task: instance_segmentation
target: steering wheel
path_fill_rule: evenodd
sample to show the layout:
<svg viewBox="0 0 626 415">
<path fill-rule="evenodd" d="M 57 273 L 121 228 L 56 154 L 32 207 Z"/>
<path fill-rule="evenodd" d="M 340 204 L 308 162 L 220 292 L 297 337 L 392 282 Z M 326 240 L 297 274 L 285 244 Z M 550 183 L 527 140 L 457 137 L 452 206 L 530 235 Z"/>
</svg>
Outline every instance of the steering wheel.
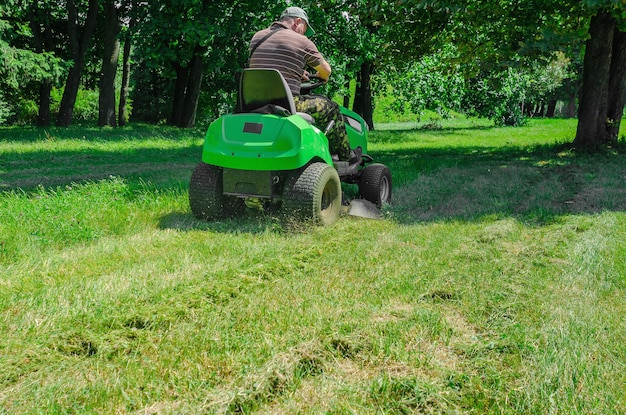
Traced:
<svg viewBox="0 0 626 415">
<path fill-rule="evenodd" d="M 326 83 L 323 79 L 312 75 L 309 75 L 309 80 L 302 83 L 301 84 L 301 94 L 305 95 L 306 94 L 307 94 L 314 89 L 318 88 Z"/>
</svg>

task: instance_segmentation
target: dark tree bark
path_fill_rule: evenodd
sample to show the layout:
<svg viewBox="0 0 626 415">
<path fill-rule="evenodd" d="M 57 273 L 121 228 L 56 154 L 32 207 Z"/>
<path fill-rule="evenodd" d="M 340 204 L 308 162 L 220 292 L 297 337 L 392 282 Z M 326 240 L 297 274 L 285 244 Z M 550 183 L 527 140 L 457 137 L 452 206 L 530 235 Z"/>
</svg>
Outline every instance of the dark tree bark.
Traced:
<svg viewBox="0 0 626 415">
<path fill-rule="evenodd" d="M 178 126 L 182 128 L 192 128 L 195 124 L 198 103 L 200 94 L 204 65 L 203 56 L 206 48 L 199 45 L 196 45 L 190 65 L 188 81 L 186 88 L 182 114 Z"/>
<path fill-rule="evenodd" d="M 117 126 L 115 106 L 116 101 L 115 90 L 115 81 L 119 58 L 120 44 L 119 35 L 121 28 L 119 17 L 118 9 L 113 1 L 107 1 L 104 6 L 105 10 L 104 37 L 104 48 L 99 93 L 99 115 L 98 126 Z"/>
<path fill-rule="evenodd" d="M 605 141 L 608 104 L 608 93 L 612 51 L 615 23 L 615 19 L 610 13 L 600 12 L 592 18 L 589 31 L 590 37 L 586 44 L 586 48 L 583 66 L 583 82 L 579 106 L 579 112 L 578 125 L 574 145 L 578 147 L 592 150 L 598 147 Z"/>
<path fill-rule="evenodd" d="M 547 106 L 545 116 L 547 118 L 554 118 L 556 109 L 557 101 L 556 99 L 550 99 Z"/>
<path fill-rule="evenodd" d="M 372 64 L 369 62 L 365 62 L 361 64 L 361 69 L 357 76 L 357 84 L 353 108 L 354 112 L 360 114 L 368 125 L 370 129 L 374 130 L 373 117 L 373 110 L 371 90 L 371 84 L 370 82 L 371 78 Z"/>
<path fill-rule="evenodd" d="M 68 11 L 68 32 L 73 65 L 69 71 L 65 86 L 64 93 L 60 105 L 59 113 L 57 114 L 56 123 L 59 126 L 67 126 L 71 125 L 73 111 L 85 63 L 85 54 L 90 44 L 92 36 L 96 26 L 98 10 L 98 0 L 89 0 L 89 7 L 85 21 L 82 30 L 78 27 L 78 12 L 74 0 L 67 0 L 66 6 Z"/>
<path fill-rule="evenodd" d="M 127 109 L 127 102 L 129 94 L 130 74 L 130 63 L 131 41 L 131 32 L 133 24 L 133 19 L 129 24 L 129 29 L 124 39 L 123 60 L 123 65 L 121 86 L 120 95 L 118 115 L 118 124 L 123 127 L 128 121 L 129 117 Z"/>
<path fill-rule="evenodd" d="M 195 124 L 197 108 L 200 94 L 204 65 L 203 58 L 207 48 L 196 44 L 191 60 L 187 66 L 175 65 L 175 69 L 177 74 L 173 100 L 172 112 L 169 123 L 181 128 L 192 128 Z"/>
<path fill-rule="evenodd" d="M 608 95 L 607 123 L 605 140 L 605 144 L 617 144 L 620 125 L 623 114 L 626 101 L 626 33 L 616 29 L 613 38 L 613 46 L 609 80 Z"/>
<path fill-rule="evenodd" d="M 343 105 L 345 108 L 349 108 L 350 99 L 350 95 L 349 91 L 350 87 L 350 80 L 347 76 L 346 78 L 346 81 L 344 85 L 344 87 L 346 90 L 347 91 L 343 97 Z"/>
<path fill-rule="evenodd" d="M 52 79 L 47 79 L 42 82 L 40 86 L 39 99 L 39 104 L 37 124 L 39 127 L 49 126 L 51 122 L 51 114 L 50 109 L 51 101 Z"/>
<path fill-rule="evenodd" d="M 182 118 L 186 89 L 189 77 L 189 73 L 190 71 L 189 66 L 182 66 L 177 63 L 174 66 L 176 77 L 172 105 L 172 112 L 168 124 L 176 126 L 180 124 Z"/>
<path fill-rule="evenodd" d="M 580 82 L 573 80 L 569 79 L 565 81 L 569 85 L 568 92 L 568 101 L 565 110 L 564 116 L 567 118 L 575 118 L 577 115 L 577 98 L 579 94 L 580 86 Z"/>
</svg>

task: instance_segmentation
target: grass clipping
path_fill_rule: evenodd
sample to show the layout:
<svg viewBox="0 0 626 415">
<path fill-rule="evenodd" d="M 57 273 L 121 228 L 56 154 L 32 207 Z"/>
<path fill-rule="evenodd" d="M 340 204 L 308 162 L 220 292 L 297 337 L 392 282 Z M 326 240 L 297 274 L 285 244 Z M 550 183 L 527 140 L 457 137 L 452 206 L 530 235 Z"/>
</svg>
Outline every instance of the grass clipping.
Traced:
<svg viewBox="0 0 626 415">
<path fill-rule="evenodd" d="M 329 352 L 325 350 L 319 342 L 309 342 L 279 354 L 267 362 L 260 371 L 234 381 L 230 387 L 218 390 L 208 398 L 205 403 L 206 409 L 216 413 L 248 413 L 265 404 L 271 403 L 286 393 L 295 391 L 306 378 L 324 373 L 327 359 L 331 356 Z"/>
</svg>

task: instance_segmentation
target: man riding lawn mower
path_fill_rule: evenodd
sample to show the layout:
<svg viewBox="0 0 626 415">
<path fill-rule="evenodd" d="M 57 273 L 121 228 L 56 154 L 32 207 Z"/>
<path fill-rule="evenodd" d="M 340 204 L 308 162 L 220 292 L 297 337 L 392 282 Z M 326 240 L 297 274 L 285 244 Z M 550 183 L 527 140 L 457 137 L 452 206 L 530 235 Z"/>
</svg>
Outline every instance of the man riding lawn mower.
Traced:
<svg viewBox="0 0 626 415">
<path fill-rule="evenodd" d="M 192 174 L 189 192 L 190 207 L 197 218 L 216 219 L 237 215 L 248 205 L 281 206 L 286 217 L 311 220 L 327 225 L 335 222 L 341 212 L 342 199 L 341 182 L 358 184 L 360 196 L 378 208 L 391 200 L 391 174 L 386 166 L 374 162 L 367 152 L 367 125 L 359 115 L 323 97 L 309 94 L 310 90 L 326 82 L 330 73 L 330 68 L 313 43 L 303 35 L 313 33 L 306 14 L 301 8 L 289 7 L 272 27 L 259 32 L 252 38 L 250 68 L 243 72 L 240 83 L 237 112 L 223 116 L 210 125 L 205 138 L 201 161 Z M 305 70 L 307 65 L 319 72 L 311 78 Z"/>
</svg>

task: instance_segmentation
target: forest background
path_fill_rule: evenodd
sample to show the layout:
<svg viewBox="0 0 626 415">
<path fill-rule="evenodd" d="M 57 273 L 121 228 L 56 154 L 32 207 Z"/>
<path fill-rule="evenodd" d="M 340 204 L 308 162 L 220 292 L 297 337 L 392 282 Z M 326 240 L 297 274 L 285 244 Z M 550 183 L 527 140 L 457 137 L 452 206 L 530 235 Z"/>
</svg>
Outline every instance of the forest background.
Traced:
<svg viewBox="0 0 626 415">
<path fill-rule="evenodd" d="M 416 119 L 429 110 L 444 118 L 458 112 L 492 119 L 496 125 L 523 125 L 531 116 L 579 117 L 574 145 L 591 150 L 616 143 L 626 95 L 626 1 L 620 0 L 551 1 L 547 0 L 512 1 L 508 0 L 465 1 L 405 0 L 365 1 L 321 0 L 303 2 L 317 31 L 313 39 L 333 67 L 332 80 L 325 91 L 360 113 L 374 128 L 373 109 L 392 118 L 408 112 Z M 132 121 L 168 124 L 184 128 L 206 124 L 234 107 L 238 73 L 246 65 L 250 36 L 277 18 L 290 1 L 245 0 L 228 2 L 202 0 L 164 1 L 108 0 L 28 1 L 7 0 L 0 8 L 0 123 L 68 126 L 80 120 L 114 127 Z"/>
</svg>

